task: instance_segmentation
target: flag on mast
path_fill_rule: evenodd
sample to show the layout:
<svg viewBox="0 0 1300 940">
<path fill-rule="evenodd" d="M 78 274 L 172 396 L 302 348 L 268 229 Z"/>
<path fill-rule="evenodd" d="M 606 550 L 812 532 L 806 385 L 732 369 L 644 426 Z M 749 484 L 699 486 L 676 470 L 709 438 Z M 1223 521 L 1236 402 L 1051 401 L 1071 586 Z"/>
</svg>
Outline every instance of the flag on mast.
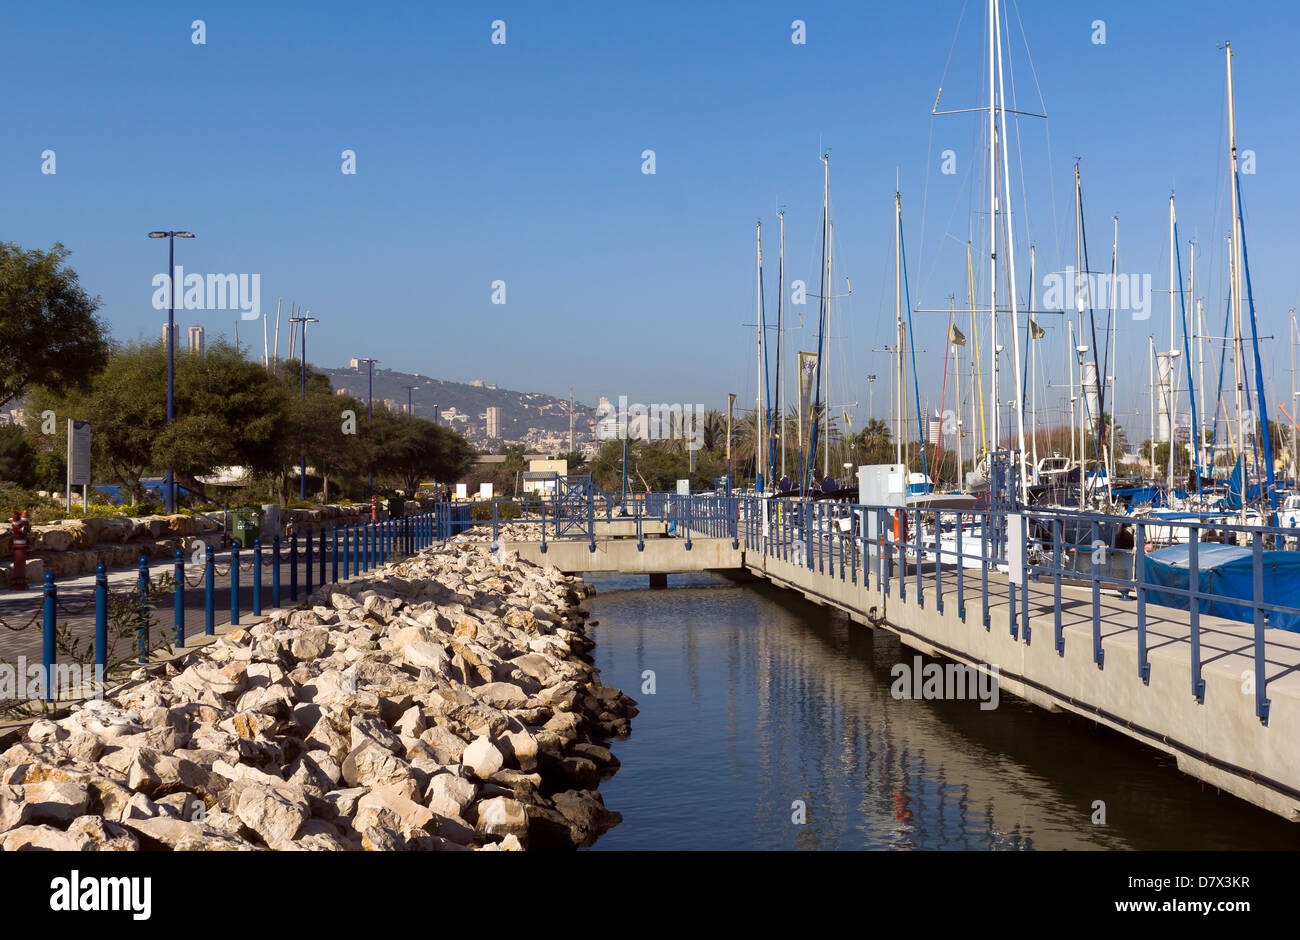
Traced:
<svg viewBox="0 0 1300 940">
<path fill-rule="evenodd" d="M 958 329 L 955 324 L 950 324 L 949 342 L 954 345 L 962 346 L 966 345 L 966 336 Z"/>
</svg>

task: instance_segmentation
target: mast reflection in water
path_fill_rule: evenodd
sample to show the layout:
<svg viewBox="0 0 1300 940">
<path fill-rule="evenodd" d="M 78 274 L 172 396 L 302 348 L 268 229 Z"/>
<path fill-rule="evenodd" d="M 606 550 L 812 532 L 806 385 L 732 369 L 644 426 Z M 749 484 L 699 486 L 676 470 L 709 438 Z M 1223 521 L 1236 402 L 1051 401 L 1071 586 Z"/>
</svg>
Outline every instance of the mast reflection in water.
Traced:
<svg viewBox="0 0 1300 940">
<path fill-rule="evenodd" d="M 767 584 L 740 585 L 709 575 L 673 576 L 668 590 L 648 590 L 645 577 L 592 575 L 595 658 L 604 682 L 621 688 L 640 703 L 630 738 L 612 745 L 623 767 L 600 787 L 607 806 L 625 818 L 595 844 L 599 849 L 906 849 L 1013 850 L 1299 848 L 1300 832 L 1295 825 L 1181 774 L 1171 759 L 1075 715 L 1052 714 L 1004 693 L 993 710 L 981 710 L 975 698 L 961 701 L 894 699 L 890 669 L 916 656 L 890 633 L 870 629 Z M 646 670 L 653 671 L 655 694 L 642 692 Z M 806 822 L 797 825 L 798 800 L 806 807 Z M 1099 801 L 1104 804 L 1105 823 L 1095 823 Z"/>
</svg>

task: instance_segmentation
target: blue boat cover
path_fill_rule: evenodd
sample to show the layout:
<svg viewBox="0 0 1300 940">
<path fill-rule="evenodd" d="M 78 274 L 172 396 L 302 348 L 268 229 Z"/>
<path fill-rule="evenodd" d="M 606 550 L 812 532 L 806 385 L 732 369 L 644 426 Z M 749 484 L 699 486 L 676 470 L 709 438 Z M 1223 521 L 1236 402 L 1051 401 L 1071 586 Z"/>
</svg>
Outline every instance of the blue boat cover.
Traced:
<svg viewBox="0 0 1300 940">
<path fill-rule="evenodd" d="M 1198 591 L 1223 597 L 1250 600 L 1254 597 L 1252 551 L 1244 547 L 1200 542 L 1198 546 Z M 1288 612 L 1268 611 L 1268 626 L 1300 633 L 1300 552 L 1269 550 L 1263 552 L 1264 602 L 1293 609 Z M 1190 570 L 1188 545 L 1175 545 L 1145 554 L 1144 577 L 1149 586 L 1148 599 L 1152 603 L 1184 610 L 1189 610 L 1189 597 L 1160 591 L 1160 587 L 1188 590 Z M 1200 613 L 1246 622 L 1254 622 L 1253 610 L 1224 600 L 1197 598 Z"/>
</svg>

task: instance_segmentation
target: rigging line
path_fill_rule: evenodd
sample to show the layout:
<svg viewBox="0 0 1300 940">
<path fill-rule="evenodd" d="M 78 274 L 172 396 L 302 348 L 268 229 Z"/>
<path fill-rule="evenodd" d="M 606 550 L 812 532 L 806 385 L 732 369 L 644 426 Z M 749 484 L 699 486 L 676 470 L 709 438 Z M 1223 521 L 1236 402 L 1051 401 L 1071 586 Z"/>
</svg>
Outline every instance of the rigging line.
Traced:
<svg viewBox="0 0 1300 940">
<path fill-rule="evenodd" d="M 1002 12 L 1008 38 L 1007 45 L 1007 68 L 1010 75 L 1010 83 L 1012 87 L 1013 111 L 1013 126 L 1015 133 L 1017 154 L 1019 167 L 1022 192 L 1022 213 L 1024 217 L 1025 238 L 1027 243 L 1032 244 L 1033 240 L 1029 215 L 1029 208 L 1025 178 L 1023 151 L 1019 120 L 1018 102 L 1016 91 L 1014 68 L 1014 60 L 1010 53 L 1011 49 L 1009 21 L 1005 5 Z"/>
<path fill-rule="evenodd" d="M 1047 110 L 1041 86 L 1029 47 L 1018 5 L 1015 0 L 1011 0 L 1011 4 L 1015 9 L 1028 62 L 1038 95 L 1040 110 L 1044 116 L 1044 125 L 1049 174 L 1049 185 L 1056 252 L 1056 269 L 1061 268 L 1061 241 L 1055 199 L 1054 168 L 1051 154 L 1050 131 L 1050 121 L 1047 117 Z"/>
<path fill-rule="evenodd" d="M 962 6 L 941 75 L 932 111 L 927 149 L 925 181 L 923 187 L 923 193 L 920 252 L 917 264 L 924 271 L 925 230 L 928 204 L 928 186 L 932 154 L 935 111 L 942 93 L 942 89 L 959 36 L 961 27 L 969 0 L 963 0 Z"/>
<path fill-rule="evenodd" d="M 1273 466 L 1271 439 L 1271 430 L 1269 426 L 1267 401 L 1265 395 L 1264 379 L 1259 349 L 1255 307 L 1249 267 L 1248 254 L 1245 232 L 1244 210 L 1239 177 L 1237 172 L 1237 192 L 1238 214 L 1240 220 L 1242 250 L 1248 301 L 1250 315 L 1255 368 L 1255 375 L 1261 418 L 1260 424 L 1264 441 L 1265 466 L 1270 507 L 1276 512 L 1277 506 Z M 1257 469 L 1255 473 L 1259 479 L 1258 456 L 1256 455 Z M 1256 433 L 1253 438 L 1257 441 L 1260 434 Z"/>
<path fill-rule="evenodd" d="M 910 298 L 910 288 L 908 284 L 905 245 L 900 215 L 899 236 L 900 254 L 903 278 L 903 288 L 908 310 L 908 344 L 910 348 L 915 396 L 922 463 L 922 473 L 927 474 L 926 464 L 924 427 L 921 423 L 924 419 L 925 413 L 921 410 L 919 395 L 919 379 L 916 367 L 914 330 L 913 325 Z"/>
<path fill-rule="evenodd" d="M 972 177 L 973 163 L 962 173 L 962 179 L 952 202 L 948 218 L 945 223 L 944 237 L 952 237 L 961 243 L 969 234 L 960 239 L 952 234 L 952 222 L 958 211 L 964 193 L 967 198 L 966 214 L 969 219 L 973 211 L 970 202 L 970 190 L 969 181 Z M 924 268 L 923 262 L 918 259 L 918 267 L 922 272 L 922 281 L 918 291 L 919 296 L 925 296 L 934 277 L 936 270 L 942 262 L 942 250 L 938 254 L 927 272 Z M 975 138 L 970 145 L 970 153 L 983 153 L 983 148 L 978 138 L 982 136 L 982 122 L 975 122 L 978 127 L 971 135 Z M 921 237 L 924 241 L 924 230 Z M 923 240 L 922 253 L 925 246 Z"/>
<path fill-rule="evenodd" d="M 1081 245 L 1088 293 L 1090 324 L 1092 339 L 1092 350 L 1094 358 L 1094 369 L 1099 370 L 1100 366 L 1095 325 L 1091 276 L 1086 239 L 1086 227 L 1084 206 L 1080 183 L 1079 196 L 1079 218 Z M 1100 374 L 1093 377 L 1097 390 L 1099 417 L 1105 415 L 1104 386 Z M 1103 424 L 1101 428 L 1091 430 L 1089 436 L 1093 441 L 1099 456 L 1101 444 L 1105 443 L 1106 432 Z M 1082 390 L 1082 373 L 1080 386 Z"/>
<path fill-rule="evenodd" d="M 983 371 L 979 343 L 978 320 L 975 314 L 975 293 L 972 261 L 968 243 L 967 259 L 968 263 L 968 274 L 970 294 L 970 308 L 975 358 L 974 366 L 978 387 L 980 416 L 981 446 L 983 452 L 988 452 L 984 403 L 985 399 L 982 381 Z"/>
<path fill-rule="evenodd" d="M 1203 470 L 1200 457 L 1200 442 L 1196 442 L 1196 435 L 1199 424 L 1197 420 L 1197 408 L 1194 379 L 1190 351 L 1190 342 L 1187 326 L 1187 316 L 1181 268 L 1181 252 L 1177 235 L 1177 225 L 1175 221 L 1174 231 L 1175 257 L 1179 287 L 1179 300 L 1183 330 L 1184 350 L 1189 388 L 1191 412 L 1191 440 L 1197 444 L 1193 449 L 1193 459 L 1198 481 L 1197 488 L 1200 489 L 1200 480 Z"/>
</svg>

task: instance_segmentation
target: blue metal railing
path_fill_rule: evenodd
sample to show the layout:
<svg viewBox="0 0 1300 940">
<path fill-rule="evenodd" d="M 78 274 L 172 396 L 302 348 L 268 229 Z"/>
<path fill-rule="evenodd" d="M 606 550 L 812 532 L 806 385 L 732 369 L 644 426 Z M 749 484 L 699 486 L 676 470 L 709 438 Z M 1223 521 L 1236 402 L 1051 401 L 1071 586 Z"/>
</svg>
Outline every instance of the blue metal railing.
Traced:
<svg viewBox="0 0 1300 940">
<path fill-rule="evenodd" d="M 1006 578 L 1006 628 L 1011 637 L 1032 644 L 1030 594 L 1034 585 L 1043 585 L 1037 611 L 1044 614 L 1051 599 L 1054 650 L 1063 657 L 1065 646 L 1061 617 L 1063 584 L 1073 583 L 1091 590 L 1091 659 L 1104 670 L 1102 591 L 1116 595 L 1116 605 L 1133 598 L 1138 642 L 1138 676 L 1145 684 L 1150 682 L 1148 619 L 1151 606 L 1187 611 L 1192 696 L 1204 703 L 1201 614 L 1229 606 L 1241 612 L 1235 619 L 1251 624 L 1255 712 L 1262 724 L 1268 721 L 1266 630 L 1273 619 L 1300 617 L 1300 609 L 1275 602 L 1266 593 L 1264 551 L 1267 546 L 1283 548 L 1295 541 L 1292 529 L 1185 520 L 1151 519 L 1057 510 L 960 510 L 873 506 L 801 499 L 697 496 L 675 498 L 670 515 L 685 535 L 724 537 L 739 531 L 746 548 L 835 578 L 924 606 L 932 601 L 942 613 L 945 590 L 955 590 L 958 618 L 967 621 L 967 570 L 980 570 L 981 626 L 991 630 L 989 572 L 1011 574 L 1013 557 L 1023 559 L 1023 578 Z M 1208 541 L 1242 543 L 1250 548 L 1252 583 L 1250 597 L 1221 594 L 1201 587 L 1198 547 Z M 1151 584 L 1144 559 L 1151 529 L 1188 545 L 1187 586 Z"/>
<path fill-rule="evenodd" d="M 333 552 L 327 550 L 324 527 L 320 528 L 321 544 L 320 570 L 323 586 L 327 555 L 331 556 L 333 581 L 348 580 L 385 563 L 401 547 L 409 554 L 423 550 L 438 542 L 438 509 L 387 520 L 366 520 L 333 527 Z M 240 573 L 251 574 L 251 615 L 262 616 L 265 579 L 269 570 L 272 605 L 281 605 L 281 567 L 285 560 L 280 535 L 274 535 L 269 552 L 257 538 L 241 560 L 241 544 L 233 541 L 228 561 L 229 591 L 229 624 L 238 625 L 243 612 L 240 585 Z M 191 584 L 186 578 L 187 559 L 182 551 L 176 550 L 171 572 L 174 584 L 172 644 L 182 648 L 186 645 L 185 588 L 202 586 L 204 635 L 215 634 L 217 598 L 216 579 L 220 573 L 213 545 L 204 546 L 200 578 Z M 54 572 L 45 572 L 41 605 L 43 699 L 54 701 L 60 667 L 56 659 L 59 594 Z M 93 589 L 93 666 L 98 677 L 95 696 L 103 694 L 102 680 L 109 665 L 109 589 L 106 565 L 98 564 Z M 305 558 L 305 586 L 307 594 L 312 593 L 312 532 L 305 533 L 305 555 L 300 553 L 297 532 L 289 539 L 290 600 L 297 601 L 299 558 Z M 140 555 L 133 602 L 147 615 L 152 584 L 147 556 Z M 160 644 L 151 640 L 147 619 L 137 629 L 135 659 L 143 664 Z"/>
</svg>

